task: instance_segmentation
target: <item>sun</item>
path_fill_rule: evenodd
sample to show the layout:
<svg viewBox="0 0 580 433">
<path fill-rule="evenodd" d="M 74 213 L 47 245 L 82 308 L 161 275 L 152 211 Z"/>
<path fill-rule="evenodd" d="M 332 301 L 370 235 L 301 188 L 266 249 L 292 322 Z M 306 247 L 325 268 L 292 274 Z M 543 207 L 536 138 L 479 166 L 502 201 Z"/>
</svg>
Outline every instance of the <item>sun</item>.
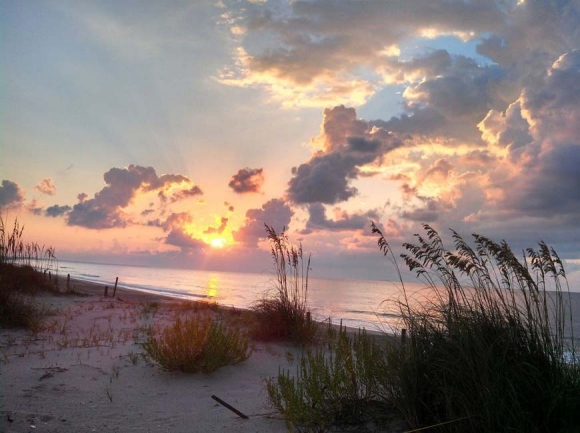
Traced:
<svg viewBox="0 0 580 433">
<path fill-rule="evenodd" d="M 220 248 L 222 248 L 226 245 L 227 241 L 226 239 L 222 238 L 215 238 L 210 241 L 210 245 L 214 248 L 222 249 Z"/>
</svg>

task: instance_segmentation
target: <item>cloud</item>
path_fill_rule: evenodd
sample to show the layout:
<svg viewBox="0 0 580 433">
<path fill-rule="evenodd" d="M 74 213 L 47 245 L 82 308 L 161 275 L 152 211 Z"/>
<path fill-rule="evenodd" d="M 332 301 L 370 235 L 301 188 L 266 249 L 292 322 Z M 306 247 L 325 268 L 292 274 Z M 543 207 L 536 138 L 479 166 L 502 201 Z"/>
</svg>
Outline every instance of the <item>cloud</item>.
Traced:
<svg viewBox="0 0 580 433">
<path fill-rule="evenodd" d="M 56 194 L 56 188 L 51 178 L 47 178 L 39 182 L 34 188 L 44 194 L 52 196 Z"/>
<path fill-rule="evenodd" d="M 223 232 L 227 226 L 228 221 L 228 217 L 222 217 L 220 223 L 221 224 L 217 227 L 208 227 L 204 232 L 204 234 L 212 234 L 214 233 L 219 234 L 223 233 Z"/>
<path fill-rule="evenodd" d="M 176 228 L 179 229 L 183 227 L 187 224 L 192 223 L 193 217 L 189 213 L 185 212 L 181 212 L 177 213 L 172 213 L 163 221 L 157 219 L 146 222 L 148 226 L 159 227 L 163 229 L 166 232 Z"/>
<path fill-rule="evenodd" d="M 363 230 L 369 226 L 371 221 L 379 221 L 379 213 L 375 210 L 368 211 L 363 213 L 350 214 L 338 208 L 334 210 L 334 219 L 328 219 L 325 207 L 320 203 L 312 203 L 307 206 L 309 217 L 306 223 L 305 229 L 300 232 L 303 234 L 308 234 L 318 230 L 327 231 L 344 231 Z"/>
<path fill-rule="evenodd" d="M 532 87 L 525 87 L 517 101 L 513 103 L 505 116 L 493 112 L 489 114 L 480 126 L 490 145 L 504 150 L 505 160 L 493 170 L 498 206 L 514 215 L 550 218 L 559 215 L 577 215 L 580 211 L 580 194 L 575 186 L 580 184 L 580 83 L 580 50 L 574 50 L 559 57 L 541 80 Z"/>
<path fill-rule="evenodd" d="M 251 246 L 257 245 L 258 240 L 267 237 L 264 225 L 265 223 L 272 227 L 278 232 L 289 226 L 292 217 L 294 213 L 290 207 L 281 199 L 272 199 L 264 204 L 258 209 L 251 209 L 246 212 L 246 217 L 244 225 L 232 233 L 234 239 L 238 242 Z"/>
<path fill-rule="evenodd" d="M 245 168 L 240 170 L 234 175 L 233 175 L 228 185 L 231 188 L 237 193 L 243 194 L 244 193 L 255 193 L 259 192 L 264 182 L 264 176 L 262 168 L 253 169 Z"/>
<path fill-rule="evenodd" d="M 26 205 L 26 209 L 34 215 L 42 215 L 43 209 L 40 205 L 39 207 L 38 201 L 34 198 L 31 202 Z"/>
<path fill-rule="evenodd" d="M 377 128 L 369 123 L 356 118 L 356 111 L 352 108 L 339 106 L 332 109 L 325 109 L 321 134 L 313 139 L 313 144 L 320 146 L 323 150 L 319 151 L 307 162 L 291 169 L 293 176 L 289 182 L 287 191 L 289 199 L 295 203 L 319 203 L 333 204 L 347 200 L 358 193 L 357 188 L 351 185 L 351 181 L 359 177 L 359 168 L 365 165 L 373 163 L 389 152 L 402 145 L 400 140 L 383 128 Z"/>
<path fill-rule="evenodd" d="M 45 215 L 48 217 L 57 217 L 65 215 L 68 212 L 72 209 L 70 206 L 66 205 L 61 206 L 57 205 L 53 205 L 45 209 Z"/>
<path fill-rule="evenodd" d="M 123 211 L 138 194 L 157 191 L 163 196 L 173 187 L 178 187 L 192 183 L 190 179 L 182 175 L 169 174 L 158 176 L 154 168 L 130 165 L 125 168 L 112 168 L 104 174 L 105 187 L 94 195 L 94 198 L 87 200 L 84 196 L 78 195 L 86 199 L 74 205 L 67 217 L 68 225 L 85 227 L 92 229 L 104 229 L 127 226 L 128 221 Z M 194 187 L 180 192 L 185 196 L 190 195 L 198 190 Z"/>
<path fill-rule="evenodd" d="M 158 227 L 168 234 L 163 238 L 161 238 L 165 244 L 176 246 L 184 250 L 201 250 L 207 247 L 207 246 L 202 240 L 194 238 L 188 231 L 188 226 L 193 222 L 193 218 L 188 212 L 179 212 L 177 213 L 171 213 L 166 219 L 162 221 L 158 219 L 148 221 L 146 225 L 153 227 Z"/>
<path fill-rule="evenodd" d="M 17 183 L 7 180 L 2 180 L 2 183 L 0 187 L 0 208 L 14 208 L 18 207 L 22 205 L 25 199 L 24 193 L 23 192 Z"/>
<path fill-rule="evenodd" d="M 443 0 L 410 0 L 403 2 L 363 2 L 352 0 L 337 2 L 315 0 L 307 2 L 292 2 L 285 6 L 275 6 L 269 3 L 231 10 L 232 24 L 244 30 L 238 35 L 239 47 L 235 64 L 223 72 L 221 78 L 224 83 L 241 86 L 263 86 L 277 99 L 288 105 L 325 105 L 341 103 L 359 105 L 368 99 L 385 81 L 384 75 L 394 75 L 386 70 L 390 58 L 399 54 L 403 44 L 419 36 L 432 38 L 441 35 L 454 35 L 466 39 L 478 32 L 492 32 L 501 29 L 509 20 L 508 14 L 494 2 L 451 2 Z M 416 69 L 428 69 L 425 64 L 417 64 Z"/>
<path fill-rule="evenodd" d="M 191 236 L 182 229 L 178 228 L 175 228 L 170 231 L 165 240 L 166 244 L 175 246 L 179 247 L 183 249 L 203 249 L 207 247 L 207 246 L 202 240 L 196 239 Z"/>
<path fill-rule="evenodd" d="M 439 202 L 434 199 L 427 198 L 422 201 L 426 202 L 421 206 L 405 210 L 400 213 L 400 217 L 404 219 L 418 222 L 423 223 L 432 223 L 438 220 L 442 209 Z"/>
<path fill-rule="evenodd" d="M 199 195 L 203 195 L 203 192 L 199 186 L 195 185 L 193 187 L 174 192 L 169 199 L 170 203 L 174 203 L 178 201 L 184 200 L 188 198 L 195 197 Z M 162 202 L 167 202 L 167 197 L 165 191 L 160 191 L 157 195 Z"/>
</svg>

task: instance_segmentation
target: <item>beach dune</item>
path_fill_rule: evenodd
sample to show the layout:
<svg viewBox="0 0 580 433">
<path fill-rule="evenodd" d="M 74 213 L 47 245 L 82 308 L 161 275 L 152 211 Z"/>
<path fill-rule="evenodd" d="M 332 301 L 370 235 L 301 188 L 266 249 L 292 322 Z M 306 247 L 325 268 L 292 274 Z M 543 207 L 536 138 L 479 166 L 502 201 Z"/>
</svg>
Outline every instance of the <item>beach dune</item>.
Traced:
<svg viewBox="0 0 580 433">
<path fill-rule="evenodd" d="M 288 368 L 300 352 L 290 345 L 255 343 L 254 352 L 248 360 L 239 364 L 223 367 L 210 374 L 189 374 L 165 371 L 144 356 L 142 345 L 148 326 L 162 326 L 171 322 L 180 301 L 118 288 L 115 298 L 103 296 L 103 286 L 77 281 L 73 283 L 78 294 L 62 296 L 41 295 L 35 299 L 54 312 L 46 318 L 44 328 L 37 332 L 8 329 L 0 329 L 0 432 L 11 432 L 207 432 L 211 431 L 244 432 L 285 432 L 285 422 L 267 403 L 264 379 L 278 375 L 279 367 Z M 212 399 L 214 394 L 249 417 L 244 419 Z"/>
</svg>

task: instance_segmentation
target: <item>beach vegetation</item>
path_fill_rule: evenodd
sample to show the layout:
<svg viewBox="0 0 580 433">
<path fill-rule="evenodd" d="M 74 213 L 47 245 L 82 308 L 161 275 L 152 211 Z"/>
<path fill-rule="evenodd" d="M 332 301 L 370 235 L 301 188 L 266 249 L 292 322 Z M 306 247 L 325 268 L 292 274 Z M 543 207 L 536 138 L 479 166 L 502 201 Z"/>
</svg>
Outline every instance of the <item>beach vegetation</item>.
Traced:
<svg viewBox="0 0 580 433">
<path fill-rule="evenodd" d="M 392 380 L 397 384 L 391 398 L 407 422 L 414 427 L 441 424 L 440 431 L 505 432 L 574 431 L 580 423 L 580 361 L 576 355 L 572 323 L 571 301 L 563 263 L 555 251 L 540 241 L 537 249 L 527 248 L 520 261 L 505 241 L 497 243 L 483 236 L 473 234 L 473 248 L 456 232 L 452 230 L 453 248 L 447 250 L 441 237 L 432 227 L 424 225 L 425 235 L 415 235 L 415 243 L 404 243 L 405 253 L 401 255 L 405 263 L 428 287 L 429 299 L 418 302 L 405 289 L 402 281 L 403 295 L 398 305 L 404 325 L 410 336 L 406 344 L 397 347 L 391 357 L 394 361 Z M 378 245 L 384 254 L 394 259 L 390 246 L 378 228 L 373 225 L 373 232 L 379 235 Z"/>
<path fill-rule="evenodd" d="M 223 366 L 243 362 L 251 356 L 252 350 L 247 336 L 241 329 L 231 329 L 222 321 L 210 315 L 200 314 L 194 316 L 185 316 L 177 315 L 173 324 L 157 332 L 153 332 L 143 344 L 146 354 L 167 370 L 173 371 L 210 373 Z"/>
<path fill-rule="evenodd" d="M 378 247 L 393 263 L 400 277 L 401 295 L 395 304 L 402 319 L 400 329 L 405 329 L 407 338 L 398 340 L 385 333 L 374 346 L 367 342 L 368 336 L 357 334 L 357 339 L 349 340 L 342 334 L 332 348 L 331 354 L 307 352 L 298 360 L 296 374 L 282 370 L 277 378 L 267 382 L 268 395 L 272 404 L 282 413 L 289 424 L 307 431 L 319 431 L 341 420 L 346 408 L 350 420 L 360 406 L 344 406 L 345 402 L 362 401 L 394 408 L 399 417 L 409 428 L 445 432 L 574 432 L 580 424 L 580 362 L 576 352 L 572 323 L 571 301 L 563 263 L 555 251 L 542 242 L 524 251 L 522 260 L 518 259 L 506 242 L 497 243 L 483 236 L 473 235 L 473 247 L 458 234 L 452 230 L 453 247 L 447 250 L 440 235 L 428 225 L 424 225 L 425 235 L 416 235 L 415 242 L 403 244 L 404 252 L 401 256 L 407 266 L 427 286 L 420 299 L 406 289 L 395 255 L 381 231 L 373 224 L 373 232 L 378 235 Z M 361 340 L 370 349 L 358 349 Z M 365 360 L 368 356 L 374 361 L 367 366 Z"/>
<path fill-rule="evenodd" d="M 338 332 L 333 333 L 333 338 L 327 342 L 327 347 L 318 346 L 307 351 L 298 358 L 295 372 L 283 368 L 276 378 L 267 379 L 266 386 L 270 402 L 284 417 L 288 427 L 304 431 L 323 432 L 330 426 L 351 426 L 371 422 L 376 426 L 390 424 L 394 413 L 392 406 L 384 397 L 385 392 L 384 387 L 387 382 L 388 368 L 386 352 L 387 346 L 393 341 L 369 335 L 363 330 L 349 334 L 345 327 L 340 326 Z"/>
<path fill-rule="evenodd" d="M 289 340 L 300 345 L 307 345 L 314 341 L 318 330 L 318 324 L 311 319 L 308 302 L 308 289 L 310 265 L 310 256 L 305 256 L 301 245 L 297 246 L 292 244 L 284 231 L 278 234 L 272 227 L 265 224 L 267 234 L 274 266 L 274 287 L 261 299 L 256 302 L 252 308 L 256 320 L 251 329 L 252 337 L 260 341 L 283 340 Z"/>
<path fill-rule="evenodd" d="M 24 242 L 23 237 L 24 228 L 16 218 L 11 226 L 0 214 L 0 326 L 36 329 L 40 326 L 41 320 L 46 314 L 48 310 L 35 302 L 34 296 L 42 292 L 58 292 L 58 288 L 47 279 L 46 272 L 50 272 L 56 261 L 53 248 L 41 246 L 33 242 Z"/>
</svg>

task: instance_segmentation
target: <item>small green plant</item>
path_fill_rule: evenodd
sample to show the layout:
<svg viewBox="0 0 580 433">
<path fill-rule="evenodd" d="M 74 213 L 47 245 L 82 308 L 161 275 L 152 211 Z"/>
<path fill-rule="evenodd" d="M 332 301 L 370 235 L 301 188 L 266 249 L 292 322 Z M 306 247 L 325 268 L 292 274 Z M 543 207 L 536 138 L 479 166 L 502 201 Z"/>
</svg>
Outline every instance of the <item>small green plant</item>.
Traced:
<svg viewBox="0 0 580 433">
<path fill-rule="evenodd" d="M 330 343 L 330 350 L 326 351 L 319 349 L 307 352 L 299 358 L 295 375 L 290 374 L 290 370 L 281 371 L 276 379 L 268 379 L 266 385 L 270 402 L 284 417 L 288 426 L 310 431 L 323 431 L 331 425 L 345 425 L 362 423 L 369 417 L 369 410 L 381 407 L 383 421 L 388 412 L 384 398 L 383 382 L 388 372 L 385 353 L 385 340 L 380 341 L 368 335 L 363 329 L 349 337 L 346 328 L 341 326 L 337 336 Z"/>
<path fill-rule="evenodd" d="M 298 344 L 303 345 L 310 344 L 315 339 L 318 328 L 316 321 L 312 321 L 308 308 L 308 282 L 310 267 L 310 257 L 304 258 L 302 247 L 292 245 L 283 231 L 280 235 L 271 227 L 265 224 L 275 269 L 275 286 L 273 292 L 257 302 L 253 307 L 257 320 L 252 330 L 252 336 L 259 340 L 289 339 Z"/>
<path fill-rule="evenodd" d="M 151 335 L 143 345 L 145 352 L 167 370 L 176 370 L 186 372 L 195 372 L 200 371 L 206 373 L 214 371 L 220 367 L 241 362 L 249 358 L 252 352 L 247 336 L 238 329 L 234 330 L 228 329 L 223 322 L 215 320 L 210 316 L 202 315 L 191 317 L 183 317 L 177 316 L 175 322 L 170 326 L 164 329 L 157 335 Z"/>
</svg>

